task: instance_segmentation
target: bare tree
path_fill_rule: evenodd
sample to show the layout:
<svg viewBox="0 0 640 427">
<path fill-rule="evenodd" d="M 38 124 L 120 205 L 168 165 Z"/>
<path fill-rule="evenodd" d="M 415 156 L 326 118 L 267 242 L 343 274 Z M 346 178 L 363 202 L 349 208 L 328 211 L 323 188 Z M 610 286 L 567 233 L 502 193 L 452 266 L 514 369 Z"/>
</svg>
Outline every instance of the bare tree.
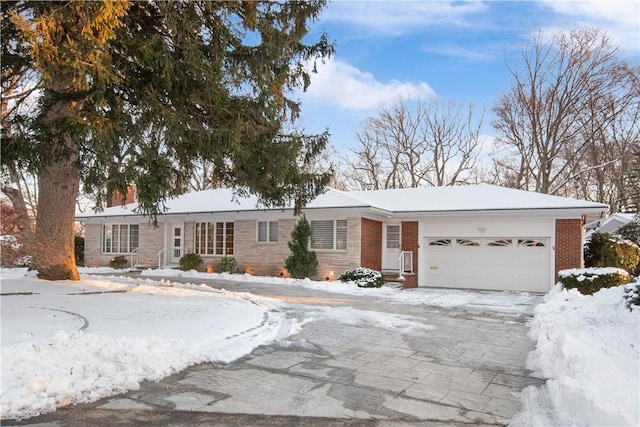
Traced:
<svg viewBox="0 0 640 427">
<path fill-rule="evenodd" d="M 482 124 L 482 115 L 478 120 L 474 115 L 473 105 L 466 106 L 457 102 L 434 100 L 417 100 L 412 102 L 405 99 L 401 99 L 392 105 L 382 105 L 374 116 L 369 117 L 363 122 L 362 129 L 355 134 L 360 146 L 351 150 L 353 154 L 344 160 L 349 168 L 345 173 L 349 187 L 357 189 L 379 189 L 413 187 L 424 185 L 437 186 L 452 185 L 468 182 L 472 179 L 481 146 L 480 131 Z"/>
<path fill-rule="evenodd" d="M 522 51 L 522 69 L 510 69 L 515 82 L 509 91 L 498 99 L 493 109 L 496 119 L 493 124 L 499 135 L 498 149 L 494 158 L 498 182 L 514 187 L 546 193 L 575 196 L 611 203 L 617 196 L 607 196 L 609 183 L 614 182 L 620 187 L 625 182 L 621 178 L 622 161 L 628 154 L 630 147 L 638 142 L 638 69 L 634 70 L 618 58 L 617 50 L 598 29 L 575 29 L 569 32 L 558 32 L 548 42 L 539 33 Z"/>
</svg>

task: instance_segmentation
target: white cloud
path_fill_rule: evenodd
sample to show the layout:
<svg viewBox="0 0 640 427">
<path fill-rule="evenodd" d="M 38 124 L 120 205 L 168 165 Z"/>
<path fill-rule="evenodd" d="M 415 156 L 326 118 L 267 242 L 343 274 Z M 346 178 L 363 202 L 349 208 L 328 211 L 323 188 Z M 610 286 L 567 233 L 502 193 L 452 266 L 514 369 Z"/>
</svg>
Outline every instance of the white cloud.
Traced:
<svg viewBox="0 0 640 427">
<path fill-rule="evenodd" d="M 311 84 L 306 93 L 301 96 L 304 102 L 313 102 L 338 107 L 345 110 L 369 110 L 378 107 L 380 103 L 393 101 L 400 97 L 409 98 L 436 97 L 434 90 L 426 82 L 403 82 L 396 80 L 385 82 L 379 82 L 371 73 L 362 71 L 343 61 L 332 59 L 317 65 L 318 74 L 312 74 Z"/>
<path fill-rule="evenodd" d="M 556 13 L 570 19 L 563 22 L 563 27 L 579 25 L 598 27 L 607 33 L 615 44 L 626 50 L 640 51 L 640 2 L 633 0 L 614 1 L 606 0 L 540 0 L 544 5 Z"/>
<path fill-rule="evenodd" d="M 488 6 L 480 0 L 472 0 L 470 1 L 346 1 L 332 3 L 323 13 L 323 20 L 343 22 L 363 28 L 369 29 L 381 33 L 397 35 L 406 33 L 418 27 L 426 25 L 450 25 L 463 26 L 472 25 L 466 21 L 468 17 L 487 10 Z"/>
</svg>

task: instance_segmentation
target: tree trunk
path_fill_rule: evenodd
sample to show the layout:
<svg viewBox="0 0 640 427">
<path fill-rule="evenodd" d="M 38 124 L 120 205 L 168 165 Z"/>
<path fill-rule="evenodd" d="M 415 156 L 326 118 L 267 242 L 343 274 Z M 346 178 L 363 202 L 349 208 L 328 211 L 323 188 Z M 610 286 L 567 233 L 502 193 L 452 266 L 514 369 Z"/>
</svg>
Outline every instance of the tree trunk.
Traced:
<svg viewBox="0 0 640 427">
<path fill-rule="evenodd" d="M 38 212 L 36 226 L 34 256 L 31 263 L 38 271 L 38 278 L 48 280 L 80 280 L 75 261 L 75 207 L 79 190 L 80 174 L 77 164 L 78 158 L 78 145 L 74 140 L 75 135 L 70 131 L 57 132 L 58 127 L 72 116 L 73 112 L 83 109 L 84 101 L 57 100 L 46 112 L 46 119 L 50 125 L 52 139 L 48 141 L 49 155 L 52 160 L 41 169 L 38 175 Z M 73 84 L 78 80 L 69 74 L 60 73 L 52 85 L 53 93 L 72 93 L 77 89 Z M 45 98 L 52 94 L 44 94 Z"/>
<path fill-rule="evenodd" d="M 74 246 L 75 224 L 75 206 L 79 188 L 80 174 L 74 163 L 78 156 L 74 155 L 72 158 L 53 162 L 39 173 L 39 190 L 38 201 L 39 213 L 36 224 L 36 245 L 34 253 L 33 264 L 38 271 L 38 278 L 48 280 L 80 280 L 76 267 Z"/>
</svg>

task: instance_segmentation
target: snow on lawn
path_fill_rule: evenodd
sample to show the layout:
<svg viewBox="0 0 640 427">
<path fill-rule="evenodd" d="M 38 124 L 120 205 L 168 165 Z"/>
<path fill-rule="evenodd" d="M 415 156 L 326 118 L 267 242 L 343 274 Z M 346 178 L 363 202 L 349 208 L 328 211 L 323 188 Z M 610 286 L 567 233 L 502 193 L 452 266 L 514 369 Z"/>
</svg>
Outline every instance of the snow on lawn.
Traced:
<svg viewBox="0 0 640 427">
<path fill-rule="evenodd" d="M 513 418 L 512 425 L 521 426 L 560 425 L 595 426 L 640 426 L 640 307 L 636 306 L 632 312 L 624 306 L 624 286 L 603 289 L 591 296 L 584 296 L 574 289 L 567 291 L 558 286 L 545 297 L 545 302 L 537 306 L 529 335 L 537 342 L 537 347 L 529 356 L 528 367 L 548 381 L 541 387 L 530 386 L 523 391 L 523 412 Z"/>
<path fill-rule="evenodd" d="M 206 286 L 184 285 L 177 287 L 159 286 L 165 283 L 149 280 L 118 279 L 92 276 L 77 282 L 43 282 L 23 270 L 1 270 L 1 312 L 2 368 L 0 403 L 2 419 L 27 418 L 70 404 L 86 402 L 138 388 L 142 380 L 158 380 L 196 363 L 211 361 L 229 362 L 249 353 L 257 346 L 287 336 L 297 330 L 298 325 L 284 320 L 283 315 L 270 310 L 278 304 L 253 298 L 249 295 L 214 290 Z"/>
<path fill-rule="evenodd" d="M 162 269 L 149 269 L 141 272 L 141 276 L 152 277 L 178 277 L 195 279 L 199 278 L 211 280 L 215 279 L 248 283 L 261 283 L 302 287 L 329 292 L 352 295 L 360 295 L 384 298 L 390 302 L 417 305 L 428 305 L 448 308 L 455 307 L 464 307 L 479 310 L 488 310 L 508 314 L 519 315 L 525 313 L 542 298 L 539 294 L 520 292 L 481 291 L 427 288 L 399 289 L 395 287 L 369 288 L 360 288 L 352 282 L 346 283 L 339 281 L 315 281 L 308 279 L 299 279 L 248 275 L 250 274 L 206 273 L 166 268 Z"/>
</svg>

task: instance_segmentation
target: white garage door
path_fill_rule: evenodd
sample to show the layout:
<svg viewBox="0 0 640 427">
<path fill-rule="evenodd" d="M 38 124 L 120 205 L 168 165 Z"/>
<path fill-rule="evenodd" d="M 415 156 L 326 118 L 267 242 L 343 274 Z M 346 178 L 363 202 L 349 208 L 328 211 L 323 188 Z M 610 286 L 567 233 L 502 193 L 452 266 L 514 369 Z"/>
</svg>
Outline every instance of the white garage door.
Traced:
<svg viewBox="0 0 640 427">
<path fill-rule="evenodd" d="M 426 286 L 476 289 L 509 290 L 544 292 L 549 291 L 550 263 L 550 238 L 517 237 L 507 238 L 481 238 L 443 237 L 443 238 L 426 238 L 425 264 L 426 268 Z"/>
</svg>

